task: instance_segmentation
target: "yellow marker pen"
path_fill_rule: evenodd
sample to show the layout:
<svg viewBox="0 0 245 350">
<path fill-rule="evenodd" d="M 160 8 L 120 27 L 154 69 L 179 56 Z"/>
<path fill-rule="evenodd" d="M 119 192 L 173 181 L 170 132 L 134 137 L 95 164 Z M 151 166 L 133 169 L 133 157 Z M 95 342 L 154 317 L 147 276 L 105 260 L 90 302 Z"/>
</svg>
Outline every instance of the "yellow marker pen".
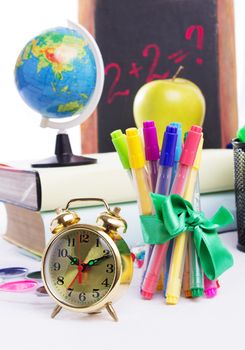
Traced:
<svg viewBox="0 0 245 350">
<path fill-rule="evenodd" d="M 140 213 L 144 215 L 148 215 L 152 214 L 152 202 L 150 196 L 150 188 L 147 174 L 145 168 L 145 158 L 141 140 L 139 132 L 137 128 L 127 128 L 126 131 L 126 137 L 128 148 L 129 161 L 130 165 L 133 175 L 134 182 L 137 190 L 138 198 L 138 204 Z"/>
<path fill-rule="evenodd" d="M 127 128 L 126 131 L 126 137 L 128 148 L 128 152 L 130 165 L 133 177 L 134 182 L 137 192 L 138 196 L 137 201 L 140 213 L 144 215 L 148 215 L 152 214 L 152 202 L 150 196 L 150 186 L 147 174 L 145 167 L 145 159 L 143 147 L 141 139 L 139 132 L 137 128 Z M 146 245 L 146 252 L 144 260 L 143 272 L 142 277 L 140 290 L 145 276 L 152 252 L 154 245 Z"/>
</svg>

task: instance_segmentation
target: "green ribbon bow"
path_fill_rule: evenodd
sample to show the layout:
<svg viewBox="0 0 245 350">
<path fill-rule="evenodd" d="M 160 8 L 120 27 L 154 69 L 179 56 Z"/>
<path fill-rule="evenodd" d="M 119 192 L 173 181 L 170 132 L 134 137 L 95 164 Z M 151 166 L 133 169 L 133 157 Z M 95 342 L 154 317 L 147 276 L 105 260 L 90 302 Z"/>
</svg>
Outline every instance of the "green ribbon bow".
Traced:
<svg viewBox="0 0 245 350">
<path fill-rule="evenodd" d="M 209 221 L 202 212 L 196 212 L 190 203 L 177 194 L 167 196 L 151 193 L 156 214 L 154 215 L 143 215 L 140 217 L 142 229 L 143 237 L 146 244 L 162 244 L 176 237 L 183 232 L 189 231 L 193 232 L 195 246 L 205 275 L 211 280 L 218 278 L 223 272 L 233 265 L 233 258 L 229 251 L 224 247 L 217 233 L 217 228 L 230 224 L 234 219 L 231 213 L 226 208 L 221 207 Z"/>
</svg>

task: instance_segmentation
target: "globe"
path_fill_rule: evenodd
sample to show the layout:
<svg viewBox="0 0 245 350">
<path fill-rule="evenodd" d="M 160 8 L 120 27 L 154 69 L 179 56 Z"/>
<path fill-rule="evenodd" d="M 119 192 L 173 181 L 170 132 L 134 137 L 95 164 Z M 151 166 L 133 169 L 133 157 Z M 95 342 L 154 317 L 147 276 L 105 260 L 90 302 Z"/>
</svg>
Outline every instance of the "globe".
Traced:
<svg viewBox="0 0 245 350">
<path fill-rule="evenodd" d="M 80 124 L 93 113 L 99 101 L 103 89 L 104 79 L 104 68 L 102 56 L 96 42 L 89 32 L 83 27 L 68 20 L 69 28 L 63 27 L 58 27 L 51 29 L 45 31 L 28 42 L 23 49 L 17 59 L 15 66 L 15 80 L 18 91 L 26 104 L 39 113 L 42 117 L 40 126 L 58 129 L 58 132 L 56 136 L 55 155 L 32 164 L 32 167 L 51 167 L 81 165 L 95 163 L 96 159 L 73 154 L 66 129 Z"/>
<path fill-rule="evenodd" d="M 18 91 L 26 103 L 32 108 L 46 118 L 63 118 L 73 116 L 82 113 L 85 107 L 89 104 L 95 90 L 97 74 L 96 63 L 95 58 L 88 41 L 78 30 L 62 27 L 58 27 L 46 31 L 35 37 L 26 44 L 18 57 L 15 67 L 15 79 Z"/>
</svg>

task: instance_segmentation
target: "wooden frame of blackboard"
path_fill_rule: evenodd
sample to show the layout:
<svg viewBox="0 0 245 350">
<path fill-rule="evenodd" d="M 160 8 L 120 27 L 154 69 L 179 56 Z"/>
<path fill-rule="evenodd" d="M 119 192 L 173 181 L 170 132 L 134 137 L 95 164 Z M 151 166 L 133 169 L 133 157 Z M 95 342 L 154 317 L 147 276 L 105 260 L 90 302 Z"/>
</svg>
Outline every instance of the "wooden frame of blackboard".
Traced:
<svg viewBox="0 0 245 350">
<path fill-rule="evenodd" d="M 220 129 L 221 147 L 225 147 L 235 135 L 238 125 L 237 97 L 236 78 L 235 40 L 234 25 L 234 4 L 233 0 L 212 0 L 215 2 L 217 9 L 217 39 L 218 81 L 219 117 Z M 94 153 L 99 152 L 98 131 L 98 118 L 97 111 L 95 111 L 92 116 L 81 125 L 81 148 L 83 153 Z M 79 22 L 89 30 L 92 35 L 96 36 L 95 20 L 96 0 L 79 0 Z M 134 125 L 128 125 L 129 127 Z"/>
</svg>

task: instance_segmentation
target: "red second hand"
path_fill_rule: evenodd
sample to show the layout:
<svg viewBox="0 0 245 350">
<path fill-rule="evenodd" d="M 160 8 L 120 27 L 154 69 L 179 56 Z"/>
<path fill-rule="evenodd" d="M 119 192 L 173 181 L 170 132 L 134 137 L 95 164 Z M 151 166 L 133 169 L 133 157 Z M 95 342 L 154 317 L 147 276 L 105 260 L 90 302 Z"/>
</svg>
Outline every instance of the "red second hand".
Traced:
<svg viewBox="0 0 245 350">
<path fill-rule="evenodd" d="M 78 278 L 78 283 L 81 284 L 82 282 L 82 272 L 84 268 L 84 266 L 83 265 L 79 265 L 77 266 L 78 270 L 78 271 L 76 275 L 70 284 L 67 289 L 70 289 L 74 283 L 77 278 Z"/>
<path fill-rule="evenodd" d="M 75 277 L 70 284 L 67 289 L 70 289 L 74 283 L 80 272 L 79 270 Z"/>
</svg>

